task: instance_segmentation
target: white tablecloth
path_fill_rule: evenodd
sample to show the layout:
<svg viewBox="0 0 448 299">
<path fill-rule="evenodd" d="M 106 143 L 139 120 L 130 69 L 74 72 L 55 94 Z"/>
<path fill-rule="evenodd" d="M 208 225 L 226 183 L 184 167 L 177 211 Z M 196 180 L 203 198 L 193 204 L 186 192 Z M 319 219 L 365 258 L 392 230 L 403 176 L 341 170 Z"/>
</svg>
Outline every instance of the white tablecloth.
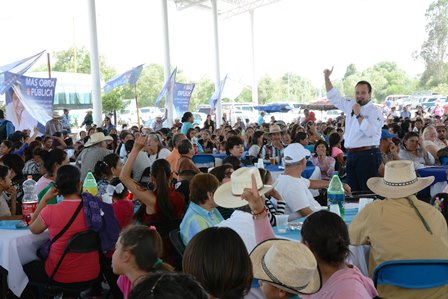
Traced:
<svg viewBox="0 0 448 299">
<path fill-rule="evenodd" d="M 35 255 L 37 250 L 48 238 L 48 232 L 46 231 L 38 235 L 32 234 L 29 229 L 9 230 L 0 229 L 0 266 L 8 271 L 7 281 L 9 289 L 19 298 L 29 281 L 28 278 L 23 270 L 22 266 L 39 258 Z"/>
</svg>

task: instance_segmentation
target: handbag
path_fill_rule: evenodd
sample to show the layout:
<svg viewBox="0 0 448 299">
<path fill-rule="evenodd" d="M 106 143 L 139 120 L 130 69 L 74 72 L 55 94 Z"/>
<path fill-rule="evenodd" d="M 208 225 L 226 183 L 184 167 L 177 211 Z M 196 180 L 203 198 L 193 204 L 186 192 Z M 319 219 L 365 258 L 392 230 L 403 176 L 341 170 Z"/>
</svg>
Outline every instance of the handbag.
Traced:
<svg viewBox="0 0 448 299">
<path fill-rule="evenodd" d="M 53 239 L 45 241 L 45 242 L 37 251 L 37 256 L 43 260 L 46 260 L 49 254 L 52 244 L 58 240 L 66 231 L 71 225 L 79 213 L 83 205 L 82 199 L 81 201 L 77 208 L 75 212 L 72 216 L 69 221 L 64 227 Z"/>
</svg>

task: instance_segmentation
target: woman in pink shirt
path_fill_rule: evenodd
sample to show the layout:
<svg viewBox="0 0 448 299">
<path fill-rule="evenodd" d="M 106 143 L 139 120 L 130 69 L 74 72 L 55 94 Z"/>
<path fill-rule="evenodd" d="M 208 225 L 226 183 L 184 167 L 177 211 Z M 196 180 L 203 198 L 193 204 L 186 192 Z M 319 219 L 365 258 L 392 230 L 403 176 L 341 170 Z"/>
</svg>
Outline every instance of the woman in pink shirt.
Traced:
<svg viewBox="0 0 448 299">
<path fill-rule="evenodd" d="M 55 182 L 55 186 L 50 189 L 40 201 L 32 218 L 30 226 L 30 231 L 34 234 L 39 234 L 48 229 L 50 239 L 54 239 L 65 226 L 81 204 L 81 191 L 82 183 L 80 179 L 80 172 L 77 167 L 70 165 L 63 165 L 57 171 Z M 81 208 L 74 220 L 65 232 L 51 245 L 48 257 L 45 261 L 39 260 L 35 260 L 24 266 L 24 270 L 31 282 L 47 283 L 50 276 L 54 270 L 64 251 L 69 240 L 77 233 L 88 230 L 85 214 Z M 98 251 L 84 254 L 67 254 L 64 259 L 54 277 L 54 281 L 60 284 L 79 284 L 83 285 L 98 278 L 100 270 Z M 57 204 L 47 205 L 48 201 L 58 195 L 63 195 L 63 200 Z"/>
<path fill-rule="evenodd" d="M 349 240 L 347 227 L 343 220 L 335 214 L 325 210 L 321 210 L 308 216 L 302 227 L 302 242 L 310 248 L 316 258 L 322 281 L 322 287 L 317 293 L 310 295 L 299 295 L 303 298 L 334 298 L 343 299 L 347 298 L 356 299 L 372 298 L 378 295 L 370 278 L 363 276 L 361 272 L 355 266 L 346 264 L 345 260 L 349 253 Z M 275 238 L 262 198 L 259 196 L 255 181 L 255 177 L 252 177 L 253 185 L 251 189 L 245 189 L 242 198 L 248 201 L 254 217 L 254 221 L 256 238 L 257 243 L 270 239 Z"/>
</svg>

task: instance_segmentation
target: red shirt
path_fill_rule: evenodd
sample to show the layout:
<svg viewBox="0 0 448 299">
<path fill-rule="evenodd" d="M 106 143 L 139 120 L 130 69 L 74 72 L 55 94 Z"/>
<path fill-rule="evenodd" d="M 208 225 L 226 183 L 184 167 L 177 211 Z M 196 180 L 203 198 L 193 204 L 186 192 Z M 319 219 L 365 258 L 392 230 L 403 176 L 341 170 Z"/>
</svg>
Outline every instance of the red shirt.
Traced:
<svg viewBox="0 0 448 299">
<path fill-rule="evenodd" d="M 100 269 L 98 252 L 93 252 L 84 254 L 76 253 L 71 253 L 66 255 L 55 276 L 54 280 L 61 283 L 70 283 L 87 281 L 92 280 L 98 277 Z M 54 238 L 66 225 L 76 210 L 80 202 L 80 199 L 65 199 L 58 204 L 48 205 L 43 209 L 39 215 L 48 229 L 50 238 Z M 61 237 L 52 244 L 47 260 L 45 262 L 45 271 L 50 276 L 62 255 L 68 241 L 74 234 L 87 230 L 85 215 L 82 209 L 81 209 L 74 221 Z"/>
<path fill-rule="evenodd" d="M 134 205 L 131 200 L 123 199 L 117 201 L 112 204 L 114 211 L 116 217 L 121 229 L 122 229 L 131 223 L 132 218 L 134 211 Z"/>
<path fill-rule="evenodd" d="M 184 200 L 183 195 L 173 189 L 175 188 L 170 187 L 169 192 L 169 199 L 173 208 L 174 213 L 172 216 L 173 219 L 181 219 L 184 214 L 184 207 L 185 203 Z M 168 220 L 163 218 L 163 216 L 158 209 L 158 206 L 155 207 L 156 213 L 150 215 L 146 213 L 146 207 L 143 203 L 141 209 L 144 209 L 143 218 L 138 220 L 144 224 L 159 221 Z"/>
</svg>

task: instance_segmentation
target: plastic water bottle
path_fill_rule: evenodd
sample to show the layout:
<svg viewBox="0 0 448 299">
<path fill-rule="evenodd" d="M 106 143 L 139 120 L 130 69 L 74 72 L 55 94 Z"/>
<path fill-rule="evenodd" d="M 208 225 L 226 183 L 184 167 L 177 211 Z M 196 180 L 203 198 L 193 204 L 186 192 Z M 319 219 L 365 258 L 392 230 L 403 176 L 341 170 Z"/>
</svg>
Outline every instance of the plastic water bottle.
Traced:
<svg viewBox="0 0 448 299">
<path fill-rule="evenodd" d="M 196 143 L 193 144 L 194 155 L 197 155 L 198 153 L 198 147 Z"/>
<path fill-rule="evenodd" d="M 84 180 L 83 187 L 83 192 L 87 192 L 95 196 L 98 194 L 98 186 L 94 176 L 92 172 L 90 171 L 89 171 L 86 176 Z"/>
<path fill-rule="evenodd" d="M 23 220 L 29 225 L 33 214 L 35 211 L 38 203 L 38 199 L 36 194 L 35 193 L 35 189 L 36 181 L 34 181 L 31 175 L 28 175 L 26 180 L 23 182 L 22 186 L 24 194 L 22 200 L 22 212 Z"/>
<path fill-rule="evenodd" d="M 327 190 L 327 206 L 329 210 L 332 204 L 337 204 L 339 207 L 341 217 L 343 218 L 345 214 L 345 194 L 342 182 L 340 181 L 337 170 L 335 171 L 331 180 L 329 186 Z"/>
</svg>

